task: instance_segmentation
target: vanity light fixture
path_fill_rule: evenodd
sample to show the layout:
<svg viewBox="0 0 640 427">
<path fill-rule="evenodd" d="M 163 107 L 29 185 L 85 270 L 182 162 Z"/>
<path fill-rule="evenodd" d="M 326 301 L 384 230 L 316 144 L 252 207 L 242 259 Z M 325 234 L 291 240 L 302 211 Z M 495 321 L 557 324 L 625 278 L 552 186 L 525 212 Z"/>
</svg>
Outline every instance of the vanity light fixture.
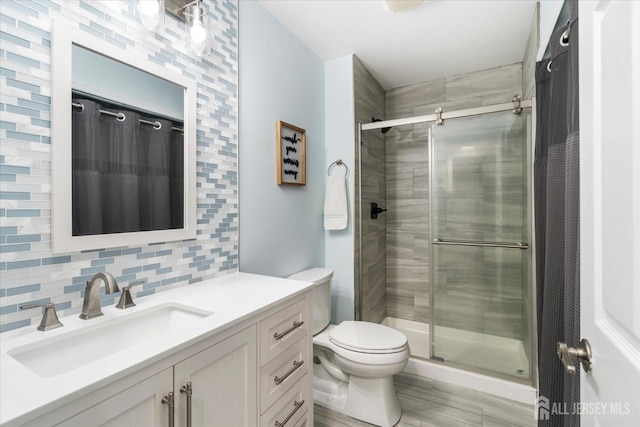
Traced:
<svg viewBox="0 0 640 427">
<path fill-rule="evenodd" d="M 200 5 L 201 0 L 196 0 L 184 7 L 184 15 L 187 28 L 187 42 L 186 47 L 188 52 L 197 56 L 201 56 L 207 51 L 209 36 L 209 21 L 207 13 Z"/>
<path fill-rule="evenodd" d="M 138 0 L 138 8 L 141 21 L 145 28 L 152 30 L 158 30 L 164 23 L 165 10 L 176 18 L 186 23 L 186 49 L 192 55 L 197 56 L 201 56 L 206 53 L 209 42 L 209 38 L 211 31 L 209 29 L 209 17 L 206 10 L 201 6 L 202 0 Z"/>
<path fill-rule="evenodd" d="M 164 27 L 164 20 L 165 0 L 138 0 L 138 8 L 141 22 L 146 29 L 154 31 Z"/>
</svg>

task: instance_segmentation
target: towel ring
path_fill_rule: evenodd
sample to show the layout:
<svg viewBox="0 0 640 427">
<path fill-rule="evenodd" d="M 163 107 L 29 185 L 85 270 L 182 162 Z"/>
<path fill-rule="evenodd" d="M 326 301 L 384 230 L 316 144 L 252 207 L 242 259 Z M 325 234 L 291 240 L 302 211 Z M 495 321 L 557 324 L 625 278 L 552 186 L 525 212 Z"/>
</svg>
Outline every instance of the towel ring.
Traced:
<svg viewBox="0 0 640 427">
<path fill-rule="evenodd" d="M 349 176 L 349 170 L 346 164 L 340 159 L 339 159 L 330 164 L 330 165 L 328 168 L 328 174 L 330 177 L 331 173 L 331 172 L 334 166 L 344 166 L 344 167 L 346 170 L 345 174 L 345 178 Z"/>
</svg>

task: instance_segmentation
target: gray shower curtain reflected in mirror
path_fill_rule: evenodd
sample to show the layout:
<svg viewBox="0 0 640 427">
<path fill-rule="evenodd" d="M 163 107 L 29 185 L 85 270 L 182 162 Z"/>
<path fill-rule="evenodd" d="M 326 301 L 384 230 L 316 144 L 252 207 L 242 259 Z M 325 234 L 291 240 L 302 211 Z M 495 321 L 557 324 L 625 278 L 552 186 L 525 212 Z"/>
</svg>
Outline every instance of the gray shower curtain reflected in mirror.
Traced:
<svg viewBox="0 0 640 427">
<path fill-rule="evenodd" d="M 73 107 L 72 126 L 72 220 L 74 236 L 183 228 L 184 197 L 183 134 L 172 130 L 172 122 L 153 118 L 158 124 L 159 129 L 151 125 L 140 123 L 141 115 L 137 112 L 105 107 L 91 100 L 77 98 L 72 101 L 84 107 Z M 99 113 L 102 108 L 123 115 L 117 116 Z"/>
</svg>

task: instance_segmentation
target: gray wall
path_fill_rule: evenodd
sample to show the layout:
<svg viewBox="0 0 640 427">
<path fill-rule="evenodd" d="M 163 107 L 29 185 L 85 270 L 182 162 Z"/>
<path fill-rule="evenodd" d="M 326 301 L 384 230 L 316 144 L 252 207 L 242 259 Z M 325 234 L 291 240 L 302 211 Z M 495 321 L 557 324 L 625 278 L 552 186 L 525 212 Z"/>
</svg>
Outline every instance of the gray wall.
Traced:
<svg viewBox="0 0 640 427">
<path fill-rule="evenodd" d="M 423 322 L 429 321 L 428 198 L 428 151 L 426 125 L 422 124 L 393 129 L 386 136 L 386 186 L 388 214 L 386 227 L 387 251 L 386 258 L 387 316 Z M 433 113 L 438 106 L 450 111 L 512 101 L 513 94 L 522 94 L 522 63 L 504 66 L 388 90 L 385 95 L 385 120 Z"/>
<path fill-rule="evenodd" d="M 380 323 L 386 315 L 386 269 L 385 261 L 386 245 L 386 223 L 387 215 L 383 213 L 374 220 L 369 216 L 370 202 L 376 202 L 381 207 L 386 207 L 385 150 L 385 138 L 379 129 L 374 131 L 363 132 L 361 150 L 362 176 L 361 196 L 363 213 L 361 222 L 362 228 L 362 245 L 361 252 L 358 244 L 360 229 L 356 227 L 356 241 L 355 270 L 356 284 L 356 311 L 360 320 Z M 384 90 L 359 59 L 354 56 L 355 117 L 356 129 L 358 123 L 370 123 L 372 118 L 384 119 L 384 109 L 385 95 Z M 362 271 L 359 271 L 361 254 L 362 256 Z M 357 135 L 354 148 L 358 151 Z M 358 163 L 354 175 L 358 177 Z M 355 218 L 360 218 L 358 211 Z"/>
<path fill-rule="evenodd" d="M 241 164 L 239 171 L 240 220 L 242 227 L 240 234 L 240 271 L 284 277 L 299 270 L 325 266 L 324 248 L 325 238 L 322 222 L 325 177 L 324 132 L 324 63 L 257 2 L 239 2 L 239 62 L 243 63 L 239 71 L 239 113 L 242 118 L 240 125 L 239 157 Z M 305 186 L 276 185 L 276 123 L 279 119 L 306 130 L 307 142 L 306 148 L 307 176 Z"/>
</svg>

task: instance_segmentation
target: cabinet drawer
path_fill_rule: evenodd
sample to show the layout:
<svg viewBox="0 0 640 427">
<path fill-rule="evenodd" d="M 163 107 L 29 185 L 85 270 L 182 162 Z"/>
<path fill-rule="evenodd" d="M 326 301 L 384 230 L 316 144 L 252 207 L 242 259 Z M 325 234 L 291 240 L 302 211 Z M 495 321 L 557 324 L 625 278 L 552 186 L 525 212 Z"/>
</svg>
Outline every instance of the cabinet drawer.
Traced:
<svg viewBox="0 0 640 427">
<path fill-rule="evenodd" d="M 306 337 L 303 337 L 292 346 L 276 357 L 261 368 L 261 413 L 263 413 L 289 389 L 294 384 L 304 375 L 312 364 L 308 357 L 308 349 Z"/>
<path fill-rule="evenodd" d="M 307 304 L 307 300 L 304 299 L 285 308 L 265 319 L 261 321 L 260 325 L 261 357 L 261 367 L 265 364 L 294 344 L 302 337 L 306 335 L 308 331 Z"/>
<path fill-rule="evenodd" d="M 286 426 L 295 426 L 300 425 L 301 420 L 308 417 L 308 411 L 313 410 L 313 403 L 308 394 L 308 386 L 307 381 L 309 376 L 305 375 L 292 387 L 270 408 L 262 415 L 260 423 L 261 427 L 271 427 L 275 426 L 277 422 Z M 302 425 L 306 424 L 303 421 Z"/>
<path fill-rule="evenodd" d="M 309 419 L 308 418 L 308 411 L 305 411 L 305 412 L 301 418 L 296 422 L 289 427 L 305 427 L 310 426 L 310 423 L 308 423 Z M 284 426 L 286 427 L 290 424 L 288 423 Z M 306 403 L 305 401 L 305 405 L 306 407 Z"/>
</svg>

